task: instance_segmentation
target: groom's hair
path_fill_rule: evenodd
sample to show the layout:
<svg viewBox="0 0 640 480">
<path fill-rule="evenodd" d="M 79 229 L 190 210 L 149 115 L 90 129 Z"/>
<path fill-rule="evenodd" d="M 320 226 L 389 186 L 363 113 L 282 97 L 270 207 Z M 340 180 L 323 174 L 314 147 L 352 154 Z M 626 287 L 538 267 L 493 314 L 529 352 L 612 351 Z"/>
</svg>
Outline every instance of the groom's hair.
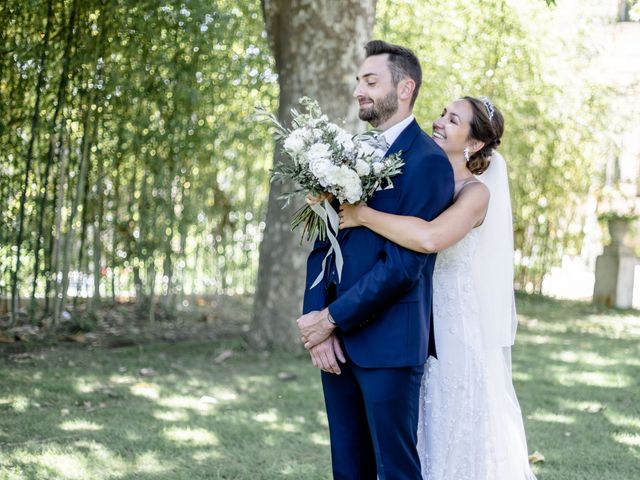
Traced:
<svg viewBox="0 0 640 480">
<path fill-rule="evenodd" d="M 366 57 L 377 55 L 388 54 L 388 63 L 392 76 L 393 81 L 396 86 L 406 76 L 410 77 L 415 83 L 415 87 L 411 101 L 412 108 L 417 98 L 422 81 L 422 70 L 417 56 L 408 48 L 393 44 L 380 40 L 372 40 L 365 45 Z"/>
</svg>

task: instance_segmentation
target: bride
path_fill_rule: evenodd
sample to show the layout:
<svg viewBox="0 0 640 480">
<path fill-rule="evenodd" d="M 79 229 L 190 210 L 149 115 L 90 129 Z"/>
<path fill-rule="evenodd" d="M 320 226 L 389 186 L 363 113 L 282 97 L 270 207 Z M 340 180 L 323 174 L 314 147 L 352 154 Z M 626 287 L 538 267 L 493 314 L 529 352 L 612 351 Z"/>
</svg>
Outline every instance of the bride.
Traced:
<svg viewBox="0 0 640 480">
<path fill-rule="evenodd" d="M 503 132 L 504 122 L 501 112 L 487 99 L 465 97 L 447 106 L 438 120 L 433 123 L 433 139 L 446 152 L 454 170 L 455 186 L 454 204 L 433 221 L 384 213 L 362 204 L 341 206 L 340 229 L 363 226 L 406 248 L 423 253 L 438 252 L 433 279 L 433 316 L 437 357 L 429 357 L 422 381 L 418 448 L 421 458 L 423 479 L 432 480 L 535 480 L 529 465 L 522 416 L 512 383 L 510 350 L 515 337 L 516 321 L 513 291 L 513 236 L 508 181 L 504 159 L 495 151 Z"/>
</svg>

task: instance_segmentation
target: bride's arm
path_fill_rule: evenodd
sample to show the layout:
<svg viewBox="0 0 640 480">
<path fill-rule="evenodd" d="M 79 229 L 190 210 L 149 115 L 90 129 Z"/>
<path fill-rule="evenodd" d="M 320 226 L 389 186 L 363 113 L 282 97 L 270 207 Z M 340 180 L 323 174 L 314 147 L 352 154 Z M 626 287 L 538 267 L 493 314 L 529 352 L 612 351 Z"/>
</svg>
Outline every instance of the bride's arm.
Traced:
<svg viewBox="0 0 640 480">
<path fill-rule="evenodd" d="M 340 229 L 359 226 L 365 227 L 395 243 L 410 250 L 422 253 L 431 253 L 441 251 L 457 242 L 476 226 L 482 223 L 488 206 L 489 196 L 489 190 L 481 183 L 474 183 L 463 190 L 455 203 L 435 219 L 429 222 L 417 217 L 403 216 L 380 212 L 363 204 L 342 206 Z"/>
</svg>

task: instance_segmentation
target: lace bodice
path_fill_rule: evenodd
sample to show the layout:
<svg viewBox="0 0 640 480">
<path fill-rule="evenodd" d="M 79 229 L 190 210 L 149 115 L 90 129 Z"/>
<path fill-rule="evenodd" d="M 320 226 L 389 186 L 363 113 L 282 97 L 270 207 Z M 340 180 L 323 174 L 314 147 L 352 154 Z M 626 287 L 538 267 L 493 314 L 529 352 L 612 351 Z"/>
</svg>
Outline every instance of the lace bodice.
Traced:
<svg viewBox="0 0 640 480">
<path fill-rule="evenodd" d="M 472 260 L 478 244 L 479 232 L 479 228 L 475 228 L 455 244 L 444 250 L 437 255 L 435 267 L 434 271 L 434 275 L 443 273 L 454 272 L 458 273 L 462 271 L 466 271 L 471 272 Z"/>
</svg>

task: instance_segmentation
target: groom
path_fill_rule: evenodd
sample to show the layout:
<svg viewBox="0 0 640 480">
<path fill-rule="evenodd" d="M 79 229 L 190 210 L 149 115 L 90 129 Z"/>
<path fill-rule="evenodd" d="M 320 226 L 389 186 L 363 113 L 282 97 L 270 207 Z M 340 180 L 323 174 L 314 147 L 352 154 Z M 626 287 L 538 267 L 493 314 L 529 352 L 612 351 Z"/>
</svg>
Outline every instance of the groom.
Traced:
<svg viewBox="0 0 640 480">
<path fill-rule="evenodd" d="M 317 242 L 308 259 L 303 314 L 297 321 L 302 340 L 310 352 L 314 365 L 322 369 L 322 381 L 329 424 L 334 479 L 421 479 L 420 462 L 416 448 L 420 384 L 429 346 L 431 321 L 432 275 L 436 256 L 415 253 L 388 241 L 365 228 L 350 228 L 339 232 L 338 238 L 344 257 L 344 268 L 340 282 L 331 255 L 322 284 L 310 289 L 329 247 L 328 242 Z M 418 59 L 409 49 L 376 40 L 366 44 L 366 58 L 360 67 L 354 94 L 360 104 L 359 117 L 381 132 L 385 142 L 380 142 L 380 154 L 391 155 L 400 151 L 405 163 L 402 174 L 376 193 L 367 203 L 377 210 L 431 220 L 451 204 L 453 193 L 453 172 L 446 155 L 419 127 L 412 113 L 423 75 Z"/>
</svg>

